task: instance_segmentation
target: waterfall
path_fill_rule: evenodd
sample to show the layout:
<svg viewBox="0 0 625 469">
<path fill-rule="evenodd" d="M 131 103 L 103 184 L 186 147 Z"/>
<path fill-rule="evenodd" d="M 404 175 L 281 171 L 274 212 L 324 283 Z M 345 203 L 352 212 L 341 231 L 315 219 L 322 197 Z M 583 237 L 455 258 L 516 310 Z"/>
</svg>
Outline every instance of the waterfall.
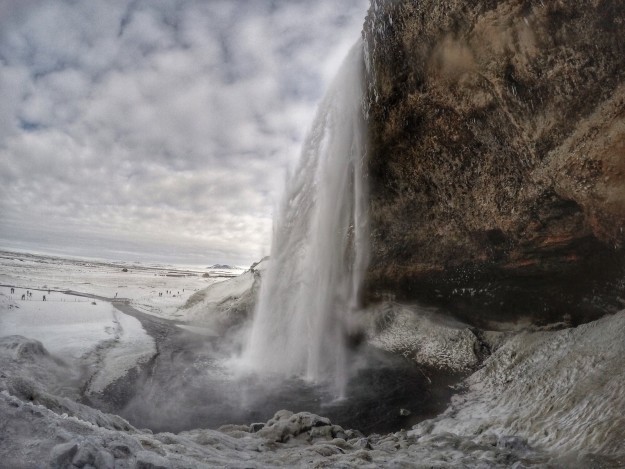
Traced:
<svg viewBox="0 0 625 469">
<path fill-rule="evenodd" d="M 345 382 L 347 353 L 346 337 L 353 332 L 354 313 L 358 306 L 359 286 L 368 261 L 368 247 L 367 194 L 365 178 L 365 131 L 363 111 L 363 79 L 364 73 L 363 44 L 360 39 L 351 49 L 320 105 L 303 147 L 298 167 L 287 179 L 286 190 L 275 221 L 270 263 L 262 284 L 249 341 L 243 356 L 245 362 L 258 372 L 274 372 L 289 376 L 298 375 L 317 382 L 331 381 L 342 388 Z"/>
</svg>

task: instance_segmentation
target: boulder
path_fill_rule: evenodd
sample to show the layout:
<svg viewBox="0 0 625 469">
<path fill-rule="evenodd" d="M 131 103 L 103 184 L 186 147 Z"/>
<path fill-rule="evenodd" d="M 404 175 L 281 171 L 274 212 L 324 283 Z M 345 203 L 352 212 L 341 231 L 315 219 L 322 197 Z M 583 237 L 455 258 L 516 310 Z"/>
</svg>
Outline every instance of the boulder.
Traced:
<svg viewBox="0 0 625 469">
<path fill-rule="evenodd" d="M 369 302 L 388 296 L 401 300 L 418 300 L 442 306 L 475 325 L 514 320 L 526 315 L 538 323 L 566 319 L 573 323 L 584 322 L 618 308 L 624 267 L 625 175 L 625 4 L 616 0 L 570 2 L 517 0 L 448 0 L 373 0 L 364 28 L 368 94 L 371 261 L 365 283 Z"/>
<path fill-rule="evenodd" d="M 302 412 L 295 414 L 286 410 L 280 410 L 267 422 L 265 426 L 257 431 L 257 435 L 271 442 L 285 442 L 302 434 L 306 434 L 310 438 L 315 439 L 319 438 L 329 440 L 335 437 L 339 429 L 342 433 L 342 428 L 332 425 L 329 419 L 307 412 Z"/>
</svg>

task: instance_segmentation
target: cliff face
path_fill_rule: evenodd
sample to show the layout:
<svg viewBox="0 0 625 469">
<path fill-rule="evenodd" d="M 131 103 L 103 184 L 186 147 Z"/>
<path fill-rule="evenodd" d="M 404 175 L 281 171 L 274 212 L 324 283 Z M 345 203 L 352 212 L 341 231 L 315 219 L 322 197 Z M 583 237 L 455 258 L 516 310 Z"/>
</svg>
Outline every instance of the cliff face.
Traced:
<svg viewBox="0 0 625 469">
<path fill-rule="evenodd" d="M 406 300 L 419 300 L 440 305 L 473 322 L 514 319 L 526 314 L 539 321 L 570 319 L 573 323 L 588 320 L 618 306 L 623 277 L 625 204 L 625 4 L 617 0 L 578 1 L 484 0 L 373 0 L 364 30 L 369 90 L 370 168 L 372 254 L 366 285 L 370 301 L 388 294 Z"/>
</svg>

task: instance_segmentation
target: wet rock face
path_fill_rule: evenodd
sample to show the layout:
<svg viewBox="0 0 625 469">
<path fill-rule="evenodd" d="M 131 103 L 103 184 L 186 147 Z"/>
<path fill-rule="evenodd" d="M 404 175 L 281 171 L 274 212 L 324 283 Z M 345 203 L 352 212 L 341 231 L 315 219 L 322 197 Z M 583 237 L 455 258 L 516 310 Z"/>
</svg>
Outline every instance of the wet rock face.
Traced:
<svg viewBox="0 0 625 469">
<path fill-rule="evenodd" d="M 372 253 L 366 288 L 370 301 L 385 295 L 440 304 L 472 323 L 515 320 L 527 314 L 537 321 L 569 320 L 574 323 L 589 320 L 618 305 L 617 291 L 622 288 L 625 211 L 625 15 L 625 4 L 617 0 L 568 2 L 505 0 L 499 1 L 373 0 L 365 25 L 370 137 L 370 169 Z"/>
</svg>

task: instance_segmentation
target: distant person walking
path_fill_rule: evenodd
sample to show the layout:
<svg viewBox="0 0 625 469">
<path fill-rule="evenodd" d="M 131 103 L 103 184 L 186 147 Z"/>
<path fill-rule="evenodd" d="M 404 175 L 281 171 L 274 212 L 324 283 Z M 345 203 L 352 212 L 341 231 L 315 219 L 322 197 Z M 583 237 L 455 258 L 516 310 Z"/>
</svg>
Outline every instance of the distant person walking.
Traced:
<svg viewBox="0 0 625 469">
<path fill-rule="evenodd" d="M 43 300 L 45 303 L 46 299 L 46 297 L 44 294 L 43 296 Z"/>
<path fill-rule="evenodd" d="M 14 288 L 11 288 L 11 294 L 15 293 L 14 292 Z"/>
<path fill-rule="evenodd" d="M 21 300 L 25 300 L 26 299 L 26 295 L 24 293 L 21 298 Z"/>
</svg>

